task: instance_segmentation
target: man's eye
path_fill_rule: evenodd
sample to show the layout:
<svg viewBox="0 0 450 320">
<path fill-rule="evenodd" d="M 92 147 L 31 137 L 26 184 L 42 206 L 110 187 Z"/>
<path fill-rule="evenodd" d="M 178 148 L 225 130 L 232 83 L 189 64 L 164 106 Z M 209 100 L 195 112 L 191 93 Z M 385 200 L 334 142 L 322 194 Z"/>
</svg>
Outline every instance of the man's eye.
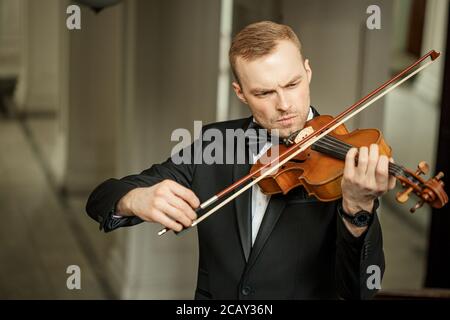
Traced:
<svg viewBox="0 0 450 320">
<path fill-rule="evenodd" d="M 292 83 L 287 86 L 290 88 L 292 88 L 297 86 L 298 82 L 294 83 Z"/>
<path fill-rule="evenodd" d="M 263 92 L 256 94 L 256 96 L 261 97 L 267 96 L 270 92 Z"/>
</svg>

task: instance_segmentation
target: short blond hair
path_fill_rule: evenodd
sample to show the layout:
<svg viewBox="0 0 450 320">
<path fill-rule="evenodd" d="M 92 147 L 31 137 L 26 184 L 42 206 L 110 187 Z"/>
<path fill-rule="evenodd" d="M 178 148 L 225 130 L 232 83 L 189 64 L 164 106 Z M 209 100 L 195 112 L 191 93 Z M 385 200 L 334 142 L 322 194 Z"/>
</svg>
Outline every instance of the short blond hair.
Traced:
<svg viewBox="0 0 450 320">
<path fill-rule="evenodd" d="M 240 57 L 245 60 L 250 61 L 269 54 L 274 50 L 279 40 L 290 40 L 297 46 L 302 57 L 302 47 L 299 39 L 293 30 L 289 26 L 269 21 L 261 21 L 247 26 L 234 36 L 229 52 L 229 60 L 234 77 L 239 82 L 238 75 L 236 69 L 236 61 L 238 57 Z"/>
</svg>

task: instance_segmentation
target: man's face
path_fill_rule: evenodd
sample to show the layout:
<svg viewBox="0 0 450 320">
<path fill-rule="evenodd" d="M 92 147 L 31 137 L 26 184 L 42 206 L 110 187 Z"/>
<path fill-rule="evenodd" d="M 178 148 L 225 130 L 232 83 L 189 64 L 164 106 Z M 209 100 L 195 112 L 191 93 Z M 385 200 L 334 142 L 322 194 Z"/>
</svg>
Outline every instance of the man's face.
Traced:
<svg viewBox="0 0 450 320">
<path fill-rule="evenodd" d="M 246 61 L 238 57 L 236 63 L 236 68 L 241 85 L 233 81 L 233 87 L 239 99 L 248 105 L 256 121 L 263 127 L 269 130 L 278 129 L 278 133 L 281 137 L 285 137 L 294 132 L 303 128 L 309 112 L 310 102 L 310 94 L 309 85 L 312 75 L 308 60 L 303 61 L 300 52 L 293 42 L 284 40 L 279 42 L 273 53 L 251 61 Z"/>
</svg>

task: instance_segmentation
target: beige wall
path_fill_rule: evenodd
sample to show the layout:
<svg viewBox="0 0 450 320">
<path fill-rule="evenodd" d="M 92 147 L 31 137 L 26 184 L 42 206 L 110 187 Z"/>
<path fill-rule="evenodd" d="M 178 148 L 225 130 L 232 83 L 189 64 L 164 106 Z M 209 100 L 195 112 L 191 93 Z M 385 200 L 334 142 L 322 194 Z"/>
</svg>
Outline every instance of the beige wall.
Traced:
<svg viewBox="0 0 450 320">
<path fill-rule="evenodd" d="M 155 163 L 165 160 L 175 144 L 170 141 L 171 132 L 177 128 L 193 129 L 193 120 L 200 120 L 204 123 L 213 122 L 216 116 L 216 94 L 219 60 L 218 62 L 220 2 L 200 0 L 192 1 L 175 0 L 167 1 L 148 1 L 141 0 L 126 2 L 126 45 L 125 61 L 126 65 L 125 100 L 120 112 L 120 162 L 119 175 L 139 172 Z M 156 235 L 161 226 L 150 224 L 143 224 L 128 232 L 125 252 L 128 264 L 125 269 L 125 280 L 122 297 L 127 298 L 148 299 L 193 298 L 196 281 L 197 263 L 197 248 L 195 231 L 179 237 L 169 234 L 161 238 Z"/>
<path fill-rule="evenodd" d="M 292 26 L 299 36 L 303 43 L 305 56 L 310 59 L 313 75 L 311 86 L 311 102 L 324 114 L 336 115 L 374 89 L 388 78 L 390 32 L 391 34 L 391 1 L 376 1 L 381 9 L 381 30 L 368 30 L 366 26 L 366 9 L 372 1 L 349 0 L 339 1 L 316 1 L 308 0 L 304 1 L 284 0 L 283 5 L 283 21 Z M 383 102 L 376 105 L 347 123 L 348 127 L 382 127 Z"/>
<path fill-rule="evenodd" d="M 59 10 L 58 0 L 48 0 L 38 1 L 20 0 L 18 5 L 21 6 L 21 14 L 19 15 L 20 27 L 23 33 L 21 35 L 21 58 L 19 82 L 15 97 L 15 101 L 19 110 L 26 112 L 56 112 L 58 108 L 58 35 L 61 28 L 58 22 Z"/>
<path fill-rule="evenodd" d="M 386 111 L 384 115 L 384 135 L 394 149 L 394 156 L 398 163 L 414 171 L 420 161 L 426 161 L 430 166 L 430 174 L 423 177 L 428 178 L 434 171 L 438 136 L 440 113 L 440 100 L 442 89 L 442 81 L 444 66 L 444 57 L 442 56 L 429 67 L 420 72 L 415 79 L 410 81 L 392 93 L 386 100 Z M 401 224 L 401 230 L 396 224 L 386 236 L 387 243 L 396 243 L 387 247 L 386 254 L 392 266 L 386 276 L 386 285 L 391 288 L 419 288 L 423 286 L 425 275 L 428 239 L 428 232 L 431 210 L 426 204 L 414 214 L 410 214 L 408 209 L 414 206 L 419 199 L 413 194 L 405 205 L 400 204 L 395 201 L 395 192 L 391 192 L 384 197 L 385 202 L 396 215 Z M 424 54 L 432 49 L 440 51 L 445 50 L 445 44 L 447 25 L 448 1 L 434 0 L 428 0 L 427 4 L 423 37 L 422 50 Z"/>
<path fill-rule="evenodd" d="M 69 192 L 84 192 L 93 188 L 98 181 L 114 174 L 116 166 L 116 158 L 117 138 L 120 134 L 118 121 L 119 109 L 122 105 L 123 85 L 123 3 L 102 11 L 99 15 L 82 6 L 82 30 L 65 31 L 68 37 L 67 72 L 68 79 L 67 122 L 67 151 L 65 187 Z"/>
<path fill-rule="evenodd" d="M 13 0 L 0 0 L 0 77 L 16 76 L 19 72 L 20 60 L 20 47 L 22 40 L 22 33 L 21 18 L 20 16 L 22 7 L 21 6 L 21 1 Z"/>
</svg>

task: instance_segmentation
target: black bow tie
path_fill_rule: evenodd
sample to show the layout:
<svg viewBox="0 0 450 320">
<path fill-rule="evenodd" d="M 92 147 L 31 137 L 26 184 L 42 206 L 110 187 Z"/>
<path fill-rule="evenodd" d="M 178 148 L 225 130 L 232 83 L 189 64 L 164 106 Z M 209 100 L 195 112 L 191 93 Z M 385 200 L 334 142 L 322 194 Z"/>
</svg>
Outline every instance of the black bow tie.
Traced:
<svg viewBox="0 0 450 320">
<path fill-rule="evenodd" d="M 249 148 L 255 155 L 259 153 L 266 144 L 267 143 L 272 143 L 272 145 L 284 144 L 284 139 L 283 139 L 278 136 L 270 134 L 267 129 L 264 128 L 258 124 L 256 122 L 252 121 L 245 132 L 245 134 Z"/>
<path fill-rule="evenodd" d="M 272 144 L 283 144 L 287 146 L 294 144 L 294 140 L 297 135 L 301 130 L 294 132 L 287 137 L 286 138 L 282 138 L 278 136 L 270 134 L 267 129 L 264 128 L 254 121 L 252 121 L 249 125 L 246 132 L 246 136 L 249 137 L 251 143 L 255 144 L 259 142 L 263 147 L 266 142 L 272 142 Z"/>
</svg>

